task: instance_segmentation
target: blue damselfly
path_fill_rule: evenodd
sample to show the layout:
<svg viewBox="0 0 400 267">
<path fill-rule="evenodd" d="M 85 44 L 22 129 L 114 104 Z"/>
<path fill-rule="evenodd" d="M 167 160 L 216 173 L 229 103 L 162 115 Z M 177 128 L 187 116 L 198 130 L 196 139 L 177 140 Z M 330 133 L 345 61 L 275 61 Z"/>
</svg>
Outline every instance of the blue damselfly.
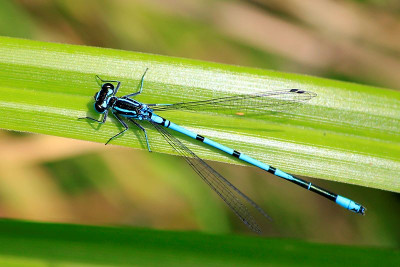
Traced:
<svg viewBox="0 0 400 267">
<path fill-rule="evenodd" d="M 123 126 L 123 130 L 109 139 L 106 144 L 129 129 L 128 125 L 122 118 L 126 118 L 144 132 L 148 150 L 151 151 L 146 129 L 138 121 L 148 121 L 187 162 L 195 171 L 226 203 L 247 226 L 254 231 L 259 233 L 260 229 L 254 218 L 241 200 L 245 200 L 265 217 L 270 218 L 258 205 L 200 158 L 165 129 L 168 128 L 178 132 L 218 149 L 243 161 L 248 163 L 318 194 L 353 212 L 365 215 L 365 208 L 359 204 L 349 199 L 326 190 L 302 179 L 266 164 L 239 152 L 186 129 L 156 114 L 157 111 L 178 110 L 205 111 L 231 111 L 239 115 L 251 112 L 261 113 L 267 111 L 278 111 L 299 105 L 315 97 L 314 93 L 298 89 L 292 89 L 231 96 L 207 100 L 172 104 L 145 104 L 131 98 L 138 95 L 142 92 L 146 70 L 141 79 L 139 91 L 118 98 L 116 95 L 122 83 L 116 80 L 103 80 L 97 76 L 96 77 L 102 88 L 94 96 L 94 107 L 97 112 L 103 114 L 103 119 L 99 120 L 89 117 L 79 119 L 88 119 L 103 124 L 106 120 L 110 111 Z"/>
</svg>

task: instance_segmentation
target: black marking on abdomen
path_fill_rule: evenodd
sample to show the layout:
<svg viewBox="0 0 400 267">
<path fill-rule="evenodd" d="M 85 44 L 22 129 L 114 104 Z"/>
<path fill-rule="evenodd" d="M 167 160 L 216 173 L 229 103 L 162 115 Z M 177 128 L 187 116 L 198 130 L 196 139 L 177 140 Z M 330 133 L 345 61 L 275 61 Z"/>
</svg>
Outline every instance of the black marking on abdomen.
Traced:
<svg viewBox="0 0 400 267">
<path fill-rule="evenodd" d="M 162 118 L 162 124 L 163 126 L 168 128 L 169 124 L 167 127 L 166 122 L 167 120 L 164 118 Z"/>
<path fill-rule="evenodd" d="M 241 154 L 241 153 L 235 150 L 234 150 L 232 155 L 235 157 L 239 158 Z"/>
<path fill-rule="evenodd" d="M 268 172 L 273 173 L 271 174 L 275 174 L 276 169 L 274 167 L 270 166 L 268 170 Z"/>
<path fill-rule="evenodd" d="M 196 140 L 198 140 L 202 142 L 204 142 L 204 139 L 206 139 L 202 136 L 198 134 L 196 137 Z"/>
<path fill-rule="evenodd" d="M 171 122 L 170 121 L 165 119 L 166 118 L 160 117 L 162 120 L 162 122 L 158 124 L 162 124 L 161 125 L 168 128 L 170 126 Z M 167 122 L 169 123 L 166 123 Z"/>
</svg>

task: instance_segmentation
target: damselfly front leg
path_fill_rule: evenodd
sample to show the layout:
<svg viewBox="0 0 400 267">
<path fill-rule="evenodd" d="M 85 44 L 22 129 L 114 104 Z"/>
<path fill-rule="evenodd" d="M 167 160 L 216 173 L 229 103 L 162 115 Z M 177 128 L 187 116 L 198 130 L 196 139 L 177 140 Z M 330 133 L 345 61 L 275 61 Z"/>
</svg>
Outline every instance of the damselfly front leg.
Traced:
<svg viewBox="0 0 400 267">
<path fill-rule="evenodd" d="M 148 69 L 147 67 L 143 75 L 142 75 L 139 91 L 134 93 L 133 93 L 123 96 L 123 98 L 128 98 L 133 97 L 141 93 L 143 88 L 144 78 L 148 70 Z"/>
</svg>

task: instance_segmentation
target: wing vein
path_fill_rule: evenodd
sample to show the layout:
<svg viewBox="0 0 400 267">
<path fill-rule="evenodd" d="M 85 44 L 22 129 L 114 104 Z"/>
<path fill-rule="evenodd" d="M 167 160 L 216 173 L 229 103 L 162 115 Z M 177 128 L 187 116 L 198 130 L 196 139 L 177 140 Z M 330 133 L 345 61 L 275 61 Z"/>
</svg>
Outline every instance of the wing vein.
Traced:
<svg viewBox="0 0 400 267">
<path fill-rule="evenodd" d="M 191 111 L 218 111 L 227 112 L 230 114 L 238 114 L 242 115 L 247 114 L 261 114 L 271 112 L 276 112 L 287 111 L 296 107 L 311 99 L 317 95 L 315 93 L 296 89 L 286 89 L 288 90 L 271 91 L 249 94 L 243 94 L 212 99 L 189 102 L 182 102 L 169 105 L 163 104 L 165 105 L 152 104 L 148 105 L 155 111 L 164 111 L 181 109 Z"/>
</svg>

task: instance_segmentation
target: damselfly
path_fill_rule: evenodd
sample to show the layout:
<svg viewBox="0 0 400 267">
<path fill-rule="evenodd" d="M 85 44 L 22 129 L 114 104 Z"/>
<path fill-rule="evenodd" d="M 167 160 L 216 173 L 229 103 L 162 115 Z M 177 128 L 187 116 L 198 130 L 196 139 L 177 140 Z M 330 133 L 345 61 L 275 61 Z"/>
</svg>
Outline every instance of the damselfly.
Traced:
<svg viewBox="0 0 400 267">
<path fill-rule="evenodd" d="M 129 129 L 128 125 L 122 118 L 126 118 L 144 132 L 148 150 L 151 151 L 146 129 L 138 121 L 148 121 L 187 162 L 195 171 L 226 203 L 243 222 L 252 230 L 259 233 L 260 229 L 253 217 L 241 200 L 246 201 L 264 216 L 270 218 L 258 205 L 200 158 L 165 129 L 168 128 L 178 132 L 218 149 L 243 161 L 248 163 L 318 194 L 353 212 L 365 215 L 365 208 L 359 204 L 349 199 L 326 190 L 311 183 L 268 165 L 235 150 L 218 143 L 182 127 L 156 114 L 155 111 L 179 110 L 204 111 L 232 111 L 239 115 L 251 112 L 261 113 L 267 111 L 277 111 L 298 105 L 313 98 L 317 94 L 297 89 L 291 89 L 238 95 L 193 102 L 184 102 L 173 104 L 145 104 L 131 98 L 142 93 L 144 78 L 147 68 L 141 79 L 139 91 L 118 98 L 116 95 L 122 83 L 116 80 L 102 80 L 99 76 L 95 76 L 101 88 L 94 96 L 94 109 L 99 113 L 103 114 L 103 119 L 99 120 L 89 117 L 79 119 L 88 119 L 102 124 L 106 121 L 109 111 L 123 125 L 124 129 L 109 139 L 106 144 Z"/>
</svg>

